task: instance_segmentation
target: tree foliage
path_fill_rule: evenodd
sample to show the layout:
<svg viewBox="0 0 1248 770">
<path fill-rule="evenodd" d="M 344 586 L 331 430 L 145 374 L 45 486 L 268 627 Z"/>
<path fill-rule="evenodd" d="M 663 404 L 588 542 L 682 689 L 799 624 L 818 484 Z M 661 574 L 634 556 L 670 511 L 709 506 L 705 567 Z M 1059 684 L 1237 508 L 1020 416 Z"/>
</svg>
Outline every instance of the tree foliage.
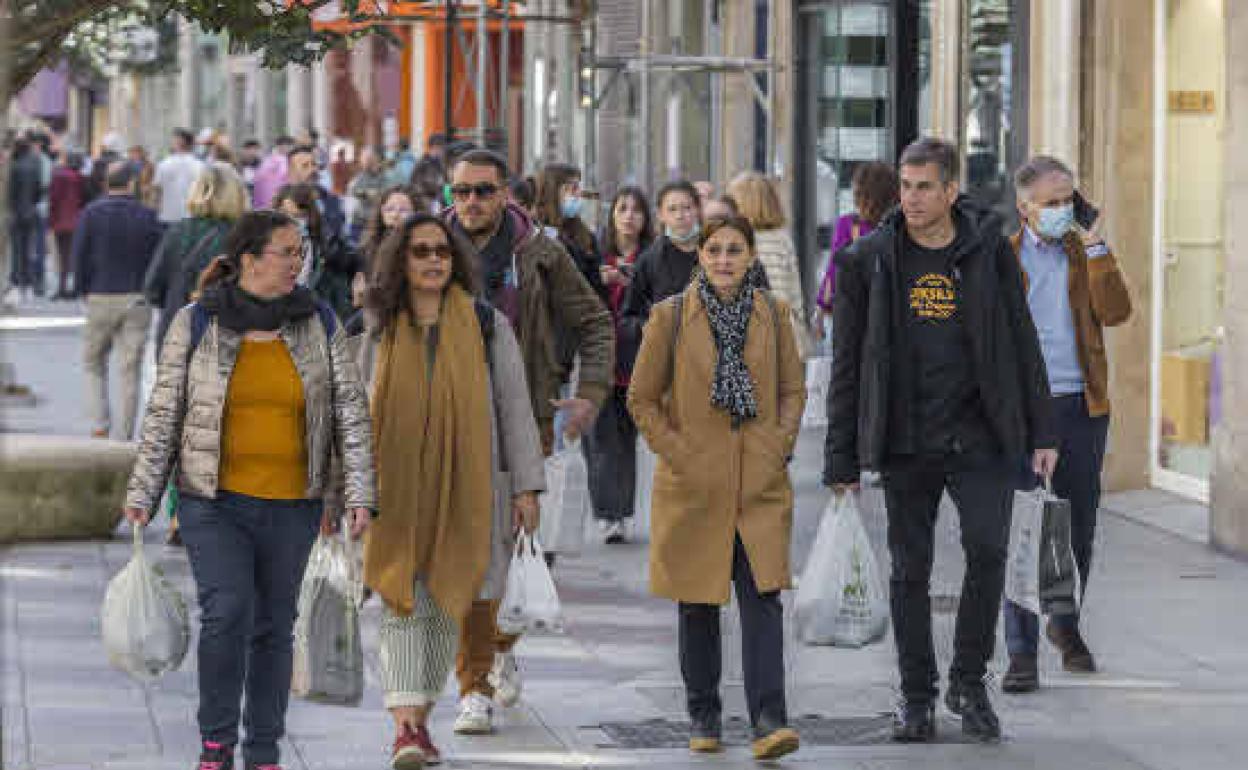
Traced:
<svg viewBox="0 0 1248 770">
<path fill-rule="evenodd" d="M 20 91 L 42 69 L 68 57 L 72 62 L 97 69 L 106 69 L 121 25 L 135 22 L 152 25 L 178 15 L 196 23 L 206 32 L 227 34 L 233 53 L 255 52 L 267 67 L 278 68 L 290 63 L 311 64 L 329 50 L 370 33 L 390 34 L 378 23 L 385 19 L 374 11 L 376 4 L 367 0 L 8 0 L 7 7 L 11 16 L 7 54 L 11 65 L 8 97 Z M 336 7 L 350 20 L 357 23 L 349 32 L 313 28 L 313 14 Z"/>
</svg>

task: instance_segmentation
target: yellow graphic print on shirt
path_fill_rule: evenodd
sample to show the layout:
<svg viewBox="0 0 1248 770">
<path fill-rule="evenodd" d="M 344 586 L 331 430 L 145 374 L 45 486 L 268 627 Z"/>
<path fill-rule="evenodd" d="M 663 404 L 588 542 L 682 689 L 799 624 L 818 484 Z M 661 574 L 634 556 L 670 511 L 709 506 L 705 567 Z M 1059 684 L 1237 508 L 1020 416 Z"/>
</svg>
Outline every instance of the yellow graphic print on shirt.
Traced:
<svg viewBox="0 0 1248 770">
<path fill-rule="evenodd" d="M 927 273 L 916 279 L 910 290 L 910 307 L 916 319 L 928 321 L 945 321 L 950 319 L 957 310 L 957 296 L 954 282 L 949 276 L 937 273 Z"/>
</svg>

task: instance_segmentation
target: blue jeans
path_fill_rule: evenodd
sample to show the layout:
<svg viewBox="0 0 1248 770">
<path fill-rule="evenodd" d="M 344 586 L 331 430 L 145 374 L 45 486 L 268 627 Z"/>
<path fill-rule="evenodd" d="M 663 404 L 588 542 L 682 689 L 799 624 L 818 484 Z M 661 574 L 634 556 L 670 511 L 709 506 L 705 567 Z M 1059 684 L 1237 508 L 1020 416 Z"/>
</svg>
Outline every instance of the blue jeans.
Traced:
<svg viewBox="0 0 1248 770">
<path fill-rule="evenodd" d="M 1053 494 L 1070 502 L 1071 510 L 1072 545 L 1082 587 L 1085 592 L 1090 572 L 1101 489 L 1101 478 L 1109 421 L 1109 416 L 1093 417 L 1089 415 L 1085 397 L 1081 394 L 1054 397 L 1053 402 L 1054 424 L 1057 428 L 1059 459 L 1052 481 Z M 1010 655 L 1035 655 L 1038 649 L 1039 623 L 1037 616 L 1008 600 L 1004 609 L 1004 625 L 1007 647 Z M 1053 616 L 1050 621 L 1058 628 L 1072 632 L 1078 630 L 1078 614 Z"/>
<path fill-rule="evenodd" d="M 246 693 L 244 756 L 247 762 L 258 764 L 278 763 L 278 741 L 284 734 L 292 665 L 292 634 L 300 585 L 321 516 L 320 500 L 266 500 L 223 491 L 214 500 L 183 494 L 178 513 L 180 530 L 195 578 L 202 615 L 198 651 L 199 698 L 198 723 L 203 740 L 232 746 L 238 742 L 241 697 Z"/>
</svg>

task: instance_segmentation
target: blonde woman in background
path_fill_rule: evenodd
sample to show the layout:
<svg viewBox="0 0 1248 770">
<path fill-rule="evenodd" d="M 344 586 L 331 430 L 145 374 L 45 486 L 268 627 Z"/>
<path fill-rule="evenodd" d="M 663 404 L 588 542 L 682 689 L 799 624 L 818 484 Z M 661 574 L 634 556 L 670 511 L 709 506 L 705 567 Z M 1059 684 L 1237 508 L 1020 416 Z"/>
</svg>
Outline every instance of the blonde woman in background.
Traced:
<svg viewBox="0 0 1248 770">
<path fill-rule="evenodd" d="M 747 219 L 754 230 L 757 256 L 765 271 L 771 291 L 791 308 L 792 321 L 802 357 L 806 358 L 811 348 L 810 337 L 805 322 L 804 305 L 798 261 L 794 245 L 786 227 L 787 221 L 781 202 L 771 179 L 757 172 L 749 171 L 738 175 L 729 184 L 727 193 L 736 204 L 740 215 Z"/>
<path fill-rule="evenodd" d="M 175 313 L 188 303 L 199 276 L 216 255 L 221 254 L 225 236 L 232 226 L 248 209 L 248 195 L 242 179 L 232 167 L 221 163 L 211 163 L 206 166 L 193 183 L 188 193 L 187 210 L 189 217 L 172 224 L 165 232 L 145 279 L 144 292 L 149 304 L 162 310 L 157 329 L 157 354 Z"/>
</svg>

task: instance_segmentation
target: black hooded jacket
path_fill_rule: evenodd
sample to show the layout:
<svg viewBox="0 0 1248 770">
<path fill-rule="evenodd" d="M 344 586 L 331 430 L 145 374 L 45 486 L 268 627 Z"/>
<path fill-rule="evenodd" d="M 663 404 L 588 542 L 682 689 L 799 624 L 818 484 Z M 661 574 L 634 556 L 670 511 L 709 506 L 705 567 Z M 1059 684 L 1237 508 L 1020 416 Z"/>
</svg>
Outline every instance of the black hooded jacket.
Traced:
<svg viewBox="0 0 1248 770">
<path fill-rule="evenodd" d="M 834 305 L 833 370 L 828 396 L 829 429 L 825 445 L 824 483 L 855 483 L 862 469 L 881 469 L 890 457 L 917 451 L 916 426 L 904 416 L 913 412 L 897 406 L 914 396 L 917 374 L 907 335 L 906 298 L 900 261 L 905 239 L 904 215 L 895 209 L 874 232 L 837 252 L 837 292 Z M 1012 457 L 1056 445 L 1050 423 L 1050 397 L 1047 376 L 1037 334 L 1028 308 L 1018 261 L 994 218 L 964 198 L 952 208 L 957 234 L 950 257 L 951 274 L 960 299 L 970 364 L 983 415 L 1001 451 Z"/>
</svg>

